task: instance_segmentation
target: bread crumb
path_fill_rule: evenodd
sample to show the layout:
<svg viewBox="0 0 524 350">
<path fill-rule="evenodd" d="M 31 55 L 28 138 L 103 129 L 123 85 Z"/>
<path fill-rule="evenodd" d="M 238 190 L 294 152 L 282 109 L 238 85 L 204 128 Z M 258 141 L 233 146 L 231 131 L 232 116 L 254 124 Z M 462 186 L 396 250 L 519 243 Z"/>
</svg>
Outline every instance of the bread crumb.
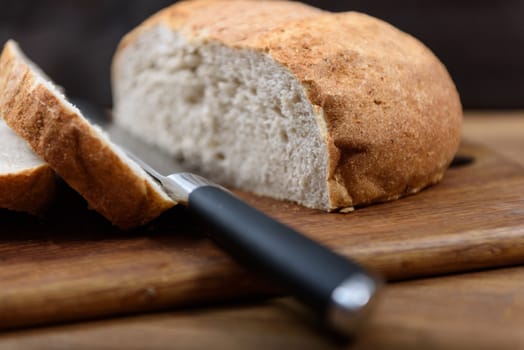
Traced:
<svg viewBox="0 0 524 350">
<path fill-rule="evenodd" d="M 344 214 L 352 212 L 355 210 L 354 207 L 344 207 L 346 208 L 342 208 L 338 211 L 341 213 L 345 213 Z"/>
</svg>

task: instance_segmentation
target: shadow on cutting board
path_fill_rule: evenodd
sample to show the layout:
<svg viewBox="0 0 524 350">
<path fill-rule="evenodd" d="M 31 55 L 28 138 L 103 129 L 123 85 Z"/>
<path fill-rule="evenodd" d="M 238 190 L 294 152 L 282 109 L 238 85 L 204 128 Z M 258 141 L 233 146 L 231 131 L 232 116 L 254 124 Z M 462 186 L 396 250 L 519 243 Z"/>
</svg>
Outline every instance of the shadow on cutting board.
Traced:
<svg viewBox="0 0 524 350">
<path fill-rule="evenodd" d="M 58 179 L 56 199 L 43 217 L 37 217 L 26 213 L 16 212 L 5 209 L 0 209 L 0 244 L 19 241 L 34 241 L 41 240 L 64 241 L 92 241 L 114 239 L 121 239 L 152 235 L 158 238 L 162 236 L 159 232 L 169 232 L 170 239 L 179 239 L 183 241 L 195 241 L 204 239 L 204 236 L 197 232 L 201 232 L 200 225 L 184 207 L 176 206 L 163 214 L 148 225 L 129 231 L 123 231 L 117 228 L 95 211 L 89 209 L 86 201 L 63 181 Z"/>
</svg>

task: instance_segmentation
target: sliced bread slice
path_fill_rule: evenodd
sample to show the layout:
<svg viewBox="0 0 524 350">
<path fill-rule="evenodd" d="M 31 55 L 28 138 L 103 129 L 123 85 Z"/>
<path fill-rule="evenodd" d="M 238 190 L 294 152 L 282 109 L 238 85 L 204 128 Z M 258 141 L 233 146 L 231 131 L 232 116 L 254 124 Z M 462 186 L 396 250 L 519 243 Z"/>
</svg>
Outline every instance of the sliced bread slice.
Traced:
<svg viewBox="0 0 524 350">
<path fill-rule="evenodd" d="M 53 170 L 44 162 L 31 150 L 25 141 L 18 136 L 0 118 L 0 207 L 11 210 L 27 212 L 38 215 L 43 214 L 53 200 L 55 193 L 55 176 Z"/>
<path fill-rule="evenodd" d="M 19 135 L 26 140 L 32 149 L 55 170 L 60 177 L 87 200 L 89 207 L 97 211 L 121 229 L 130 229 L 147 223 L 175 204 L 164 192 L 161 187 L 107 138 L 103 132 L 89 123 L 77 108 L 67 101 L 64 96 L 21 51 L 15 41 L 8 41 L 0 57 L 0 113 L 8 125 Z"/>
</svg>

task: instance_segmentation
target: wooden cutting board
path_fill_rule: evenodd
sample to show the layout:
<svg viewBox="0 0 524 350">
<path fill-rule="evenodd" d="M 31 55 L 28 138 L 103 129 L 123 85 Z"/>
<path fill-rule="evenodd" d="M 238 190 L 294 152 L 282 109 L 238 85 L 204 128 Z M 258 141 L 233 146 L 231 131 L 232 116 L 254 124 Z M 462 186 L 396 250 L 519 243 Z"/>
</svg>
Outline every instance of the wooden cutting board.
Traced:
<svg viewBox="0 0 524 350">
<path fill-rule="evenodd" d="M 61 186 L 59 199 L 47 218 L 41 221 L 22 214 L 0 211 L 0 327 L 7 328 L 99 317 L 183 305 L 208 303 L 228 299 L 268 295 L 276 292 L 275 288 L 234 262 L 203 235 L 206 229 L 183 208 L 175 208 L 146 229 L 127 233 L 116 230 L 97 214 L 86 209 L 84 201 L 65 186 Z M 450 169 L 443 182 L 416 195 L 394 202 L 362 208 L 350 214 L 329 214 L 282 202 L 238 192 L 239 196 L 262 210 L 340 252 L 355 259 L 391 280 L 402 279 L 520 263 L 524 262 L 524 168 L 486 149 L 473 145 L 464 145 L 459 153 L 475 156 L 475 162 L 471 165 Z"/>
</svg>

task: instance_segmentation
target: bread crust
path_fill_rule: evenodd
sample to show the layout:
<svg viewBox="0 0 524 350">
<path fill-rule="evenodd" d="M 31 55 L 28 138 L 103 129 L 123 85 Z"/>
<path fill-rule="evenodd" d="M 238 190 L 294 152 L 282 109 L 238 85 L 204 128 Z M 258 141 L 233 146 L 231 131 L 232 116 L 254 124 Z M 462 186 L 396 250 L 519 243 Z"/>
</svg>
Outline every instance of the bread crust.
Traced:
<svg viewBox="0 0 524 350">
<path fill-rule="evenodd" d="M 42 163 L 41 165 L 18 172 L 0 175 L 0 208 L 31 213 L 39 216 L 43 215 L 54 199 L 56 187 L 55 175 L 52 169 L 46 164 Z"/>
<path fill-rule="evenodd" d="M 58 175 L 86 199 L 90 207 L 100 213 L 117 226 L 123 229 L 128 229 L 145 224 L 175 204 L 168 196 L 151 185 L 151 180 L 136 174 L 127 162 L 119 156 L 82 116 L 63 102 L 56 94 L 38 80 L 28 63 L 21 57 L 14 42 L 7 42 L 0 58 L 0 112 L 6 122 L 16 133 L 27 141 L 32 149 L 55 170 Z"/>
<path fill-rule="evenodd" d="M 413 37 L 378 19 L 357 12 L 329 13 L 298 3 L 279 1 L 207 0 L 184 1 L 169 7 L 152 17 L 125 37 L 117 50 L 113 64 L 118 66 L 120 53 L 143 32 L 154 26 L 164 26 L 180 32 L 189 41 L 202 43 L 213 41 L 235 48 L 249 48 L 268 55 L 291 72 L 302 85 L 314 109 L 324 121 L 328 131 L 325 138 L 329 164 L 326 175 L 331 209 L 348 207 L 395 199 L 440 181 L 458 148 L 461 134 L 462 108 L 457 90 L 446 69 L 430 50 Z"/>
</svg>

